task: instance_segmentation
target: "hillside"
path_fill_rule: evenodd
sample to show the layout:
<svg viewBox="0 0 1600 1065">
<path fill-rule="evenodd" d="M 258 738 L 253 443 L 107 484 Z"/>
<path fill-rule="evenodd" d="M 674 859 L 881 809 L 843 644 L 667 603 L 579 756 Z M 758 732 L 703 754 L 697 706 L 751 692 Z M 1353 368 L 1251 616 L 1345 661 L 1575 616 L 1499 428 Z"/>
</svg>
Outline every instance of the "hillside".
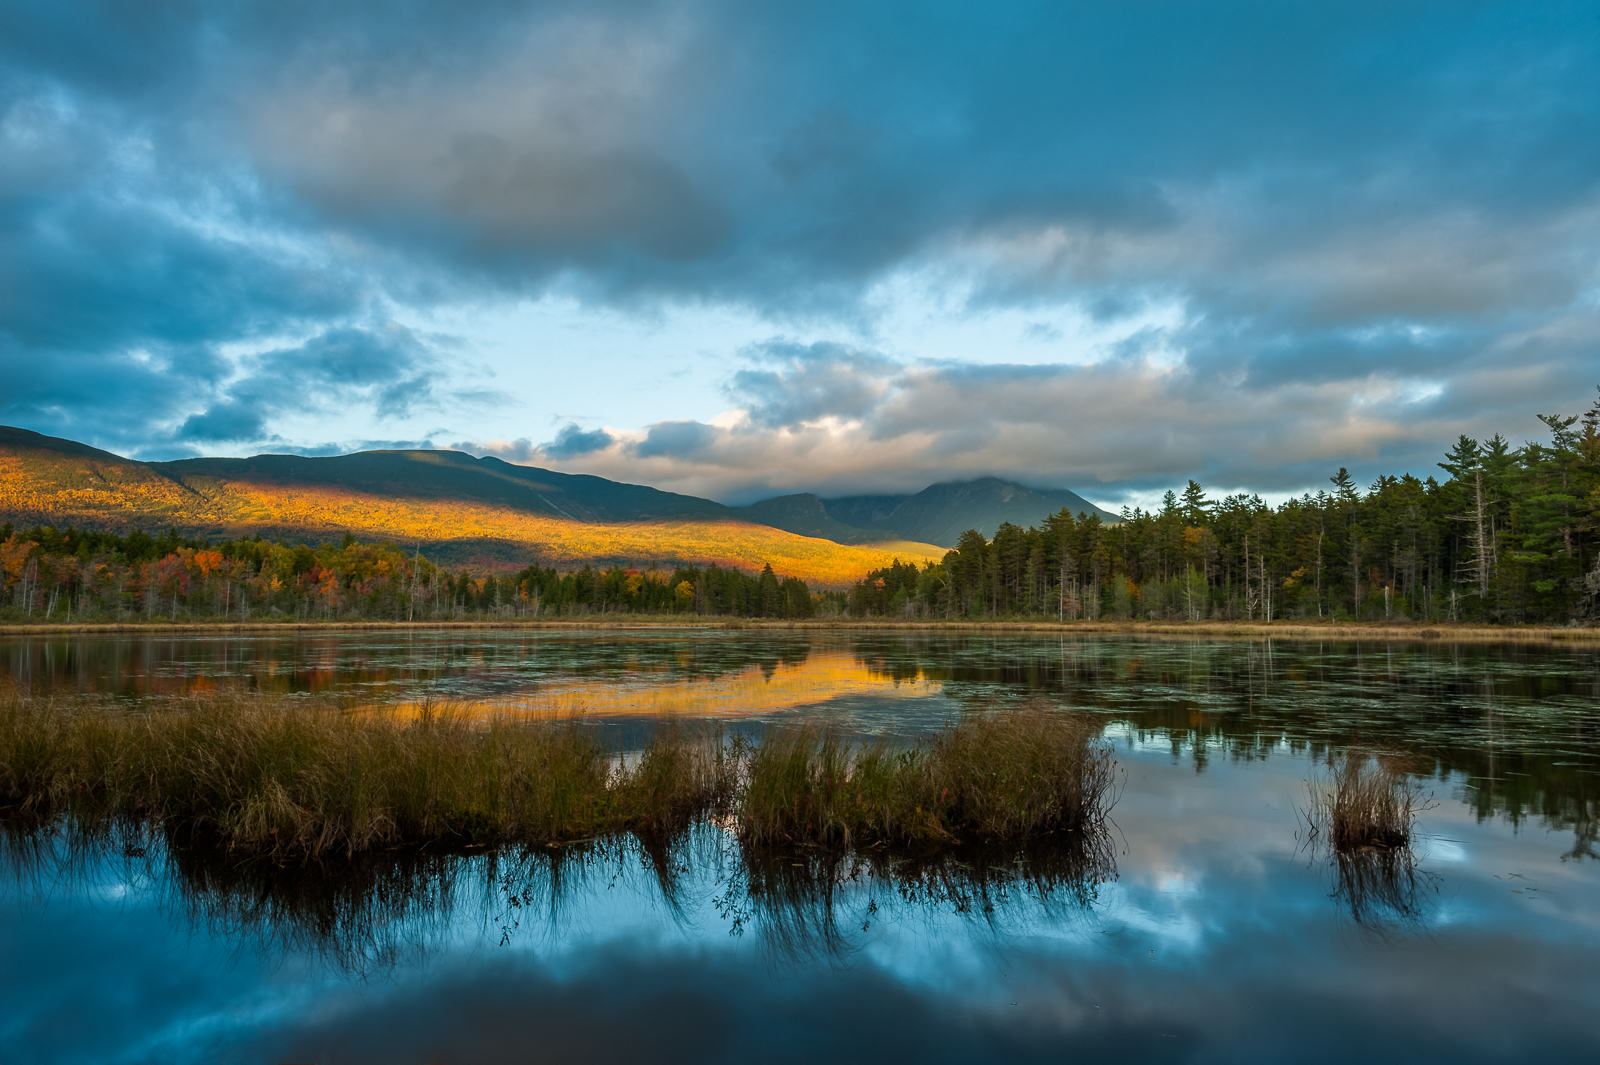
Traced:
<svg viewBox="0 0 1600 1065">
<path fill-rule="evenodd" d="M 935 484 L 914 495 L 869 495 L 819 500 L 828 518 L 854 529 L 890 533 L 905 539 L 951 547 L 964 531 L 975 528 L 989 538 L 1004 521 L 1024 527 L 1040 525 L 1047 516 L 1065 508 L 1074 514 L 1085 513 L 1099 516 L 1103 522 L 1118 522 L 1119 516 L 1094 505 L 1066 489 L 1034 489 L 992 477 L 972 481 Z"/>
<path fill-rule="evenodd" d="M 675 519 L 732 519 L 731 509 L 710 500 L 584 475 L 575 475 L 510 464 L 493 457 L 476 458 L 456 451 L 413 450 L 409 451 L 372 451 L 332 457 L 265 455 L 245 459 L 201 458 L 149 464 L 150 468 L 200 492 L 213 482 L 224 481 L 262 485 L 331 487 L 375 495 L 427 499 L 467 500 L 583 522 L 612 522 Z"/>
<path fill-rule="evenodd" d="M 584 476 L 564 475 L 451 452 L 372 452 L 326 459 L 286 456 L 145 463 L 24 430 L 0 427 L 0 521 L 118 530 L 175 527 L 184 534 L 215 537 L 251 535 L 325 541 L 349 531 L 357 536 L 413 544 L 445 564 L 513 568 L 535 561 L 564 568 L 590 564 L 709 563 L 753 569 L 769 561 L 778 573 L 823 585 L 843 585 L 895 558 L 919 561 L 943 556 L 937 547 L 891 540 L 867 546 L 843 545 L 739 519 L 732 510 L 710 501 Z"/>
<path fill-rule="evenodd" d="M 883 531 L 853 527 L 831 517 L 820 499 L 813 494 L 803 493 L 772 498 L 749 506 L 734 509 L 734 513 L 742 519 L 774 527 L 804 536 L 825 538 L 842 544 L 860 544 L 881 542 L 887 534 Z"/>
</svg>

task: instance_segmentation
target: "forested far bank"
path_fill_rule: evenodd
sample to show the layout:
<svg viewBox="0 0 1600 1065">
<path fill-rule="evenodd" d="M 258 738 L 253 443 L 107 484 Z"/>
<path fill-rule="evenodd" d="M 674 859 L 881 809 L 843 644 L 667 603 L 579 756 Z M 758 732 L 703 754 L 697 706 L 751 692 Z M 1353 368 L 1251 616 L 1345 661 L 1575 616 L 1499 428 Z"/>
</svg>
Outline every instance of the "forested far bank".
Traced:
<svg viewBox="0 0 1600 1065">
<path fill-rule="evenodd" d="M 814 616 L 820 599 L 801 579 L 776 575 L 769 564 L 758 575 L 715 565 L 680 565 L 671 569 L 583 568 L 564 573 L 534 565 L 507 576 L 449 570 L 390 544 L 360 542 L 347 534 L 339 544 L 291 545 L 258 538 L 217 542 L 183 537 L 171 530 L 156 537 L 137 531 L 126 536 L 48 526 L 20 532 L 0 525 L 0 619 L 23 622 L 212 619 L 235 620 L 469 620 L 579 616 L 595 613 L 698 614 L 799 619 Z"/>
<path fill-rule="evenodd" d="M 1542 416 L 1549 440 L 1513 448 L 1500 434 L 1483 443 L 1462 435 L 1437 465 L 1442 475 L 1381 476 L 1364 490 L 1341 467 L 1326 489 L 1272 506 L 1247 493 L 1213 500 L 1197 481 L 1167 495 L 1157 511 L 1127 510 L 1116 524 L 1062 510 L 1034 528 L 1002 523 L 992 540 L 972 530 L 938 563 L 900 563 L 870 573 L 847 592 L 819 592 L 766 566 L 757 574 L 714 565 L 570 570 L 531 566 L 508 576 L 448 569 L 387 543 L 288 544 L 255 538 L 214 542 L 167 533 L 118 535 L 46 526 L 21 533 L 0 525 L 0 619 L 18 621 L 171 619 L 436 620 L 575 616 L 593 613 L 684 614 L 731 617 L 1028 618 L 1183 621 L 1406 620 L 1500 624 L 1566 624 L 1600 619 L 1600 402 L 1582 416 Z"/>
<path fill-rule="evenodd" d="M 1440 476 L 1381 476 L 1363 491 L 1341 467 L 1325 489 L 1273 507 L 1246 493 L 1214 500 L 1192 479 L 1181 495 L 1169 491 L 1158 511 L 1128 510 L 1115 525 L 1061 511 L 1036 528 L 1002 525 L 991 541 L 970 530 L 940 564 L 899 564 L 871 573 L 848 593 L 829 596 L 830 605 L 858 616 L 951 618 L 1041 616 L 1065 619 L 1242 620 L 1302 619 L 1463 621 L 1498 624 L 1563 624 L 1600 619 L 1600 402 L 1585 415 L 1541 417 L 1550 439 L 1514 448 L 1499 434 L 1484 443 L 1462 435 L 1438 464 Z"/>
</svg>

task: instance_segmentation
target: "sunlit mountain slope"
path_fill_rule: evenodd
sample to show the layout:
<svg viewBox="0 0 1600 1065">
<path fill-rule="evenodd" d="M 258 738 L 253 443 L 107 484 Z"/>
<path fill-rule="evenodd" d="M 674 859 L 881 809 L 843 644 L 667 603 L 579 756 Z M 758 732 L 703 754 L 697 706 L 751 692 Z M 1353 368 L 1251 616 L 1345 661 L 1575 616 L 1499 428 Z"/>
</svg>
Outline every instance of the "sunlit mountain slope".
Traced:
<svg viewBox="0 0 1600 1065">
<path fill-rule="evenodd" d="M 709 563 L 755 569 L 769 562 L 778 573 L 825 585 L 846 584 L 893 559 L 918 560 L 942 557 L 943 551 L 930 545 L 897 541 L 852 547 L 739 520 L 718 503 L 595 478 L 567 476 L 449 452 L 377 452 L 326 460 L 271 455 L 245 460 L 203 459 L 164 463 L 140 463 L 69 441 L 6 427 L 0 430 L 0 519 L 21 526 L 46 523 L 115 530 L 177 527 L 181 532 L 215 537 L 253 535 L 323 541 L 350 531 L 358 537 L 417 545 L 431 557 L 449 564 L 514 567 L 534 561 L 563 568 L 592 564 Z"/>
</svg>

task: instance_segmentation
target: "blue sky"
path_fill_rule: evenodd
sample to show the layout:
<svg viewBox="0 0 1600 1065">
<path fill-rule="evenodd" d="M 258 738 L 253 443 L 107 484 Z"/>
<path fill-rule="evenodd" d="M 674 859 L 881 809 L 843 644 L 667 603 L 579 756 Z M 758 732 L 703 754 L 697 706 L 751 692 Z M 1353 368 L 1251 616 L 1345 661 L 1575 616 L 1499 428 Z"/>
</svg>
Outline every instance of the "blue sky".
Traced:
<svg viewBox="0 0 1600 1065">
<path fill-rule="evenodd" d="M 446 445 L 740 502 L 788 491 L 891 491 L 988 473 L 1077 490 L 1102 503 L 1142 502 L 1187 479 L 1276 496 L 1323 484 L 1331 471 L 1427 473 L 1458 433 L 1538 438 L 1536 414 L 1587 409 L 1600 372 L 1600 4 L 1526 3 L 542 3 L 0 3 L 0 421 L 144 457 Z"/>
</svg>

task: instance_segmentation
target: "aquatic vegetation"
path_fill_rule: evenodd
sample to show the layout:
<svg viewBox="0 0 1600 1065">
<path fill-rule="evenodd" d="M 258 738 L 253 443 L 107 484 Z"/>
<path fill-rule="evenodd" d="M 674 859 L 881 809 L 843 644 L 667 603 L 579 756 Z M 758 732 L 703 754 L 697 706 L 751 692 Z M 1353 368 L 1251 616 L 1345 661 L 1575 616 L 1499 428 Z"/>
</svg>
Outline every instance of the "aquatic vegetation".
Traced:
<svg viewBox="0 0 1600 1065">
<path fill-rule="evenodd" d="M 927 847 L 1012 840 L 1083 831 L 1101 821 L 1111 798 L 1113 762 L 1091 721 L 1037 707 L 977 716 L 903 750 L 882 742 L 852 748 L 826 731 L 774 730 L 761 744 L 725 743 L 711 725 L 695 729 L 665 720 L 638 755 L 620 756 L 583 718 L 516 718 L 457 705 L 413 704 L 403 712 L 351 708 L 330 700 L 221 693 L 164 702 L 151 709 L 10 693 L 0 697 L 0 808 L 12 826 L 64 820 L 87 832 L 119 825 L 155 826 L 177 839 L 236 852 L 308 859 L 425 845 L 468 848 L 559 844 L 628 832 L 659 840 L 708 815 L 731 815 L 741 842 L 757 846 L 894 844 Z"/>
<path fill-rule="evenodd" d="M 1420 858 L 1413 846 L 1417 815 L 1429 805 L 1398 759 L 1350 748 L 1341 756 L 1329 755 L 1326 775 L 1309 780 L 1310 805 L 1306 813 L 1310 828 L 1308 843 L 1326 851 L 1336 884 L 1332 895 L 1358 924 L 1375 929 L 1415 925 L 1425 913 L 1431 893 L 1437 890 L 1437 877 L 1419 868 Z"/>
<path fill-rule="evenodd" d="M 1340 757 L 1330 755 L 1327 777 L 1311 781 L 1309 818 L 1314 835 L 1322 835 L 1336 853 L 1361 848 L 1393 849 L 1408 846 L 1422 800 L 1414 783 L 1395 761 L 1352 749 Z"/>
<path fill-rule="evenodd" d="M 620 761 L 582 721 L 475 717 L 467 707 L 425 705 L 405 717 L 369 711 L 349 711 L 330 701 L 223 694 L 179 701 L 148 711 L 13 695 L 0 697 L 0 800 L 13 822 L 65 818 L 83 830 L 126 823 L 156 825 L 183 838 L 229 850 L 308 858 L 435 843 L 461 847 L 556 843 L 609 833 L 665 831 L 701 815 L 726 797 L 729 765 L 715 733 L 663 727 L 640 755 Z"/>
<path fill-rule="evenodd" d="M 1020 839 L 1049 833 L 1082 831 L 1103 819 L 1113 795 L 1114 759 L 1099 739 L 1100 727 L 1096 721 L 1035 705 L 985 714 L 954 724 L 930 740 L 900 749 L 883 739 L 854 746 L 826 730 L 811 726 L 773 730 L 745 758 L 736 810 L 740 837 L 756 846 L 806 844 L 834 847 L 886 845 L 934 845 Z"/>
</svg>

